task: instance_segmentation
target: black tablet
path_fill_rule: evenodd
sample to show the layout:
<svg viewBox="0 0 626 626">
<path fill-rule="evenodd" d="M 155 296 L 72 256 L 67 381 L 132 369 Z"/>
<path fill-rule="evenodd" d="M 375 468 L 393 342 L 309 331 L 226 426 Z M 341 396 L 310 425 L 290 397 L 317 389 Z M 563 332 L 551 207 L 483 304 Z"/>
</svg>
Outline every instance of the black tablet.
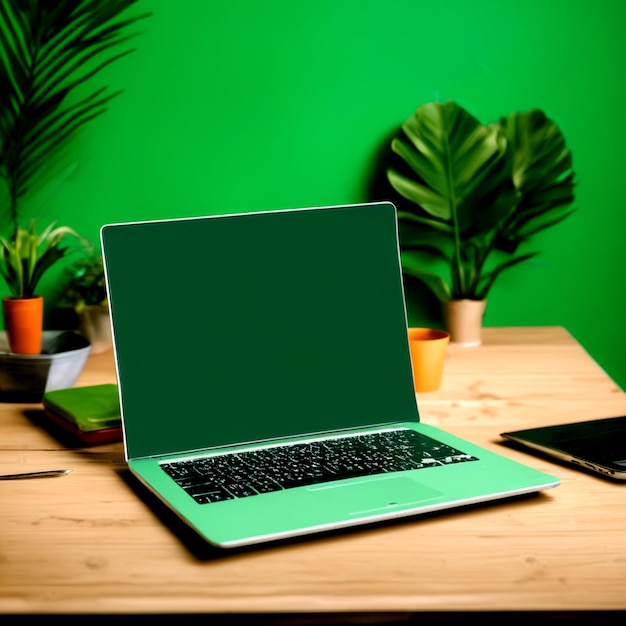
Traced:
<svg viewBox="0 0 626 626">
<path fill-rule="evenodd" d="M 619 480 L 626 480 L 626 416 L 620 416 L 579 422 L 533 428 L 501 433 L 502 437 L 525 448 L 539 451 L 550 456 L 604 476 Z"/>
</svg>

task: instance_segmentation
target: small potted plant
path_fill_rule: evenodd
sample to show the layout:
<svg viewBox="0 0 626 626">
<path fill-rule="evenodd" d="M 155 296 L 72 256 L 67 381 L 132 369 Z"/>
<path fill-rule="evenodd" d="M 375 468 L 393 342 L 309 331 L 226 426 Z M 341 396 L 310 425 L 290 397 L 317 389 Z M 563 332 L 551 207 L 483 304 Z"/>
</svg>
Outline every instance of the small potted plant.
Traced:
<svg viewBox="0 0 626 626">
<path fill-rule="evenodd" d="M 78 331 L 92 343 L 92 353 L 102 352 L 111 347 L 111 332 L 109 311 L 102 256 L 92 248 L 85 256 L 78 259 L 65 270 L 65 282 L 62 289 L 60 304 L 73 308 L 76 313 L 79 325 Z"/>
<path fill-rule="evenodd" d="M 71 229 L 50 227 L 38 236 L 34 225 L 24 230 L 25 216 L 32 213 L 37 190 L 53 176 L 60 179 L 70 171 L 65 162 L 63 149 L 76 132 L 91 120 L 105 113 L 111 100 L 121 93 L 104 87 L 90 87 L 93 77 L 113 63 L 134 51 L 126 46 L 135 33 L 126 32 L 130 26 L 150 16 L 150 11 L 140 14 L 127 12 L 138 0 L 29 0 L 2 0 L 0 12 L 0 176 L 0 202 L 1 268 L 12 295 L 5 299 L 5 328 L 12 337 L 18 326 L 26 325 L 26 308 L 35 307 L 35 325 L 41 335 L 43 301 L 35 296 L 35 288 L 43 273 L 66 254 L 59 242 Z M 39 352 L 37 338 L 24 349 L 13 343 L 10 349 Z M 21 312 L 7 322 L 8 306 L 12 309 L 19 306 Z"/>
<path fill-rule="evenodd" d="M 397 203 L 403 273 L 419 278 L 442 304 L 445 321 L 453 342 L 468 345 L 478 345 L 484 311 L 489 291 L 502 272 L 535 256 L 539 252 L 524 250 L 524 245 L 537 233 L 560 222 L 572 213 L 574 178 L 571 152 L 567 149 L 563 135 L 554 122 L 538 109 L 513 114 L 485 126 L 455 102 L 423 104 L 403 125 L 393 140 L 386 175 Z M 468 310 L 475 327 L 467 327 L 463 318 L 456 315 Z"/>
<path fill-rule="evenodd" d="M 84 244 L 84 240 L 73 229 L 51 223 L 41 233 L 37 233 L 37 224 L 34 219 L 28 227 L 18 227 L 14 238 L 0 237 L 0 271 L 12 295 L 3 298 L 3 309 L 4 325 L 10 350 L 15 353 L 24 354 L 39 354 L 41 350 L 43 327 L 43 297 L 37 294 L 37 287 L 44 274 L 71 250 L 68 246 L 62 245 L 67 237 L 73 237 Z"/>
</svg>

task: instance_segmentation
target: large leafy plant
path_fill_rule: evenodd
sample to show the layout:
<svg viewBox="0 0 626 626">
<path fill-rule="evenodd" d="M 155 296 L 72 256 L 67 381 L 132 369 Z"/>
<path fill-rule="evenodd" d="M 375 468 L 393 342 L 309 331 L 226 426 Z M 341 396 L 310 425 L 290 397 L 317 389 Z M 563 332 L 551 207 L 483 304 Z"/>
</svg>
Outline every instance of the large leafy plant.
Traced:
<svg viewBox="0 0 626 626">
<path fill-rule="evenodd" d="M 405 122 L 391 144 L 392 154 L 387 173 L 388 181 L 397 193 L 398 214 L 403 272 L 418 278 L 442 301 L 464 299 L 481 300 L 486 298 L 497 277 L 506 269 L 519 264 L 537 255 L 537 251 L 523 252 L 523 245 L 537 233 L 559 222 L 572 213 L 574 178 L 571 152 L 567 149 L 563 135 L 554 122 L 538 109 L 510 115 L 485 126 L 458 104 L 450 102 L 424 104 Z"/>
<path fill-rule="evenodd" d="M 1 0 L 0 5 L 0 232 L 16 238 L 20 224 L 20 204 L 35 182 L 46 172 L 61 148 L 84 124 L 105 112 L 107 103 L 121 92 L 110 92 L 106 86 L 91 90 L 88 84 L 93 77 L 110 64 L 134 50 L 118 48 L 134 34 L 125 34 L 127 27 L 151 13 L 125 17 L 121 15 L 138 0 Z"/>
</svg>

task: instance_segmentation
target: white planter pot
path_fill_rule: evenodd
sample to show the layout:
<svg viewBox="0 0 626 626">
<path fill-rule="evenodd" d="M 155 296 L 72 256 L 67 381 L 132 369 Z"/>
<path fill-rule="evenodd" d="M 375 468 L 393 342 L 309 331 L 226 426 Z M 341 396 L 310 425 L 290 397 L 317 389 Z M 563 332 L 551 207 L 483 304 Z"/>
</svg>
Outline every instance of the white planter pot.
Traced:
<svg viewBox="0 0 626 626">
<path fill-rule="evenodd" d="M 92 347 L 91 354 L 98 354 L 106 351 L 112 348 L 112 339 L 109 309 L 108 305 L 88 305 L 78 313 L 79 323 L 79 332 L 90 341 Z"/>
<path fill-rule="evenodd" d="M 453 300 L 445 302 L 443 307 L 444 317 L 446 328 L 450 336 L 450 341 L 464 347 L 473 347 L 482 344 L 482 327 L 487 300 Z"/>
</svg>

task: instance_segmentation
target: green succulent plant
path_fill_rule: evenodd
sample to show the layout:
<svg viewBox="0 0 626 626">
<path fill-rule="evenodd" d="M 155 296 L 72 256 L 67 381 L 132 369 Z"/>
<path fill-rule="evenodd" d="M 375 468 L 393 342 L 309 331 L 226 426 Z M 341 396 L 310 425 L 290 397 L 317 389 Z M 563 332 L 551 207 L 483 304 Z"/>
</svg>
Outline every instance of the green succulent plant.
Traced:
<svg viewBox="0 0 626 626">
<path fill-rule="evenodd" d="M 522 252 L 520 247 L 537 233 L 563 220 L 575 210 L 570 207 L 574 200 L 574 174 L 571 154 L 557 125 L 538 109 L 513 114 L 485 126 L 456 102 L 424 104 L 405 122 L 391 144 L 391 156 L 386 172 L 388 181 L 397 194 L 398 215 L 403 272 L 419 279 L 442 301 L 464 299 L 481 300 L 486 298 L 494 282 L 503 271 L 536 256 L 538 252 Z"/>
<path fill-rule="evenodd" d="M 48 225 L 41 233 L 37 233 L 37 223 L 33 220 L 28 228 L 19 227 L 15 237 L 11 239 L 0 236 L 0 273 L 4 278 L 14 298 L 30 298 L 36 295 L 36 290 L 40 280 L 47 270 L 70 252 L 70 247 L 63 244 L 67 237 L 73 237 L 82 245 L 91 245 L 70 227 L 57 227 L 55 223 Z"/>
</svg>

